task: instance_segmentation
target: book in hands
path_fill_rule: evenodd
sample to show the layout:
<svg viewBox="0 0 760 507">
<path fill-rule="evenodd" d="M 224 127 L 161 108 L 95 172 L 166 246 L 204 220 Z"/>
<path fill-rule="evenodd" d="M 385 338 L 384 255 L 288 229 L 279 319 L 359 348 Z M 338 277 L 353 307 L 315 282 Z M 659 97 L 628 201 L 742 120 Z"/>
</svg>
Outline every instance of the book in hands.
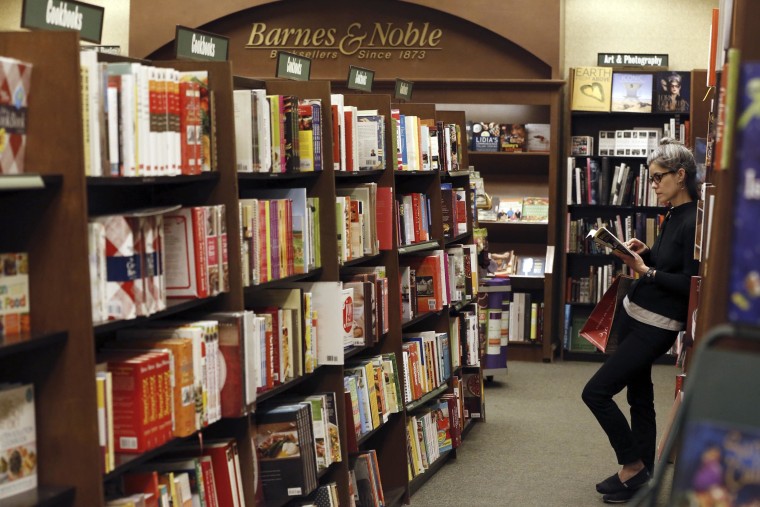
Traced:
<svg viewBox="0 0 760 507">
<path fill-rule="evenodd" d="M 601 246 L 612 250 L 616 250 L 626 255 L 634 257 L 634 253 L 610 231 L 605 227 L 603 226 L 597 229 L 591 229 L 585 238 L 591 239 L 596 243 Z"/>
</svg>

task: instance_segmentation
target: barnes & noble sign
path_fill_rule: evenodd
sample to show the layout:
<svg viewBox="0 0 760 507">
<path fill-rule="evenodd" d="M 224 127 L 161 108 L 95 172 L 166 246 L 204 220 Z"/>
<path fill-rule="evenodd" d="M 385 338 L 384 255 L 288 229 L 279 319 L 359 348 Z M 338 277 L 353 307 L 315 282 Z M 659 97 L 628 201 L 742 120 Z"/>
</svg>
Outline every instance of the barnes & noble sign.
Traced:
<svg viewBox="0 0 760 507">
<path fill-rule="evenodd" d="M 428 22 L 410 22 L 376 22 L 369 24 L 354 22 L 344 28 L 332 27 L 309 28 L 301 27 L 271 27 L 262 22 L 253 23 L 244 49 L 268 51 L 269 58 L 276 59 L 278 51 L 286 51 L 315 60 L 335 60 L 342 56 L 363 60 L 423 60 L 433 52 L 440 51 L 444 32 Z"/>
</svg>

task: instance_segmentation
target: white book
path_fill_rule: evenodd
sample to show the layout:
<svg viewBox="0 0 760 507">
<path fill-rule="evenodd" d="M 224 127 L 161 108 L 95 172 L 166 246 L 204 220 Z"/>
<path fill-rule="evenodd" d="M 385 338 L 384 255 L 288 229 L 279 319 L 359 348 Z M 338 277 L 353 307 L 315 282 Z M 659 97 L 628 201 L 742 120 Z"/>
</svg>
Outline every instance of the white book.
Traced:
<svg viewBox="0 0 760 507">
<path fill-rule="evenodd" d="M 34 386 L 30 384 L 22 385 L 0 385 L 0 452 L 0 456 L 5 466 L 0 474 L 5 479 L 0 482 L 0 500 L 10 497 L 37 487 L 37 455 L 35 416 L 35 399 Z"/>
<path fill-rule="evenodd" d="M 253 151 L 253 120 L 252 111 L 253 107 L 252 102 L 252 92 L 249 90 L 233 90 L 233 97 L 235 136 L 236 160 L 236 168 L 238 172 L 254 172 Z"/>
<path fill-rule="evenodd" d="M 337 140 L 334 139 L 333 142 L 340 142 L 340 160 L 334 160 L 334 171 L 347 171 L 346 154 L 346 146 L 344 106 L 344 96 L 341 94 L 331 94 L 331 105 L 337 107 L 338 129 L 339 134 Z M 323 111 L 324 115 L 331 114 L 331 111 Z"/>
<path fill-rule="evenodd" d="M 97 54 L 93 51 L 80 51 L 80 66 L 87 69 L 87 104 L 82 106 L 86 108 L 87 118 L 84 118 L 90 141 L 89 146 L 89 162 L 85 170 L 85 174 L 89 176 L 103 176 L 101 155 L 100 133 L 101 129 L 100 120 L 100 107 L 102 91 L 101 86 L 99 65 L 97 59 Z"/>
<path fill-rule="evenodd" d="M 254 172 L 272 172 L 271 127 L 271 118 L 269 105 L 266 98 L 266 90 L 260 89 L 256 90 L 251 90 L 252 96 L 252 103 L 254 118 L 252 127 L 256 132 L 256 137 L 257 141 L 255 145 L 258 149 L 254 148 Z"/>
</svg>

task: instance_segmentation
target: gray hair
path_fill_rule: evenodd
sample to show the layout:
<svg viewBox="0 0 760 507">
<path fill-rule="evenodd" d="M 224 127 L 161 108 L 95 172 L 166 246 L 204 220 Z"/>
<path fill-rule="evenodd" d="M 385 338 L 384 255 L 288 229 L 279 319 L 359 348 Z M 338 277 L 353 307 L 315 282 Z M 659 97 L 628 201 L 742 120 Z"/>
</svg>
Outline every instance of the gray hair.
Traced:
<svg viewBox="0 0 760 507">
<path fill-rule="evenodd" d="M 648 156 L 647 165 L 654 163 L 662 167 L 672 171 L 676 171 L 680 168 L 684 168 L 685 173 L 684 185 L 693 201 L 699 199 L 700 192 L 698 187 L 696 163 L 695 159 L 691 151 L 682 143 L 672 138 L 667 137 L 660 140 L 660 145 Z"/>
</svg>

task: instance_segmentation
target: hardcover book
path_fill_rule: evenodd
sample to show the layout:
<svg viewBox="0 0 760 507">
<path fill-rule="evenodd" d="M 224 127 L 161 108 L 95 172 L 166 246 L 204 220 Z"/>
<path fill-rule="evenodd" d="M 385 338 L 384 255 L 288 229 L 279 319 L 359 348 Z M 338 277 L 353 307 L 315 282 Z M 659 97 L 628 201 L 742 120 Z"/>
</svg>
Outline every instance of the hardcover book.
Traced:
<svg viewBox="0 0 760 507">
<path fill-rule="evenodd" d="M 578 67 L 571 70 L 571 111 L 583 111 L 606 112 L 610 112 L 612 82 L 612 69 L 603 67 Z"/>
<path fill-rule="evenodd" d="M 0 389 L 0 500 L 36 488 L 37 484 L 37 462 L 34 385 L 8 385 Z"/>
<path fill-rule="evenodd" d="M 474 122 L 471 126 L 471 144 L 470 146 L 473 151 L 486 152 L 496 152 L 500 151 L 499 124 L 492 122 Z"/>
<path fill-rule="evenodd" d="M 548 221 L 549 209 L 549 202 L 548 198 L 540 197 L 525 197 L 523 200 L 522 211 L 522 215 L 521 219 L 524 221 L 533 222 L 544 222 Z"/>
<path fill-rule="evenodd" d="M 30 333 L 29 267 L 28 253 L 0 253 L 0 339 Z"/>
<path fill-rule="evenodd" d="M 26 144 L 27 109 L 31 82 L 32 64 L 5 57 L 0 57 L 0 174 L 18 174 L 24 172 L 24 163 Z"/>
<path fill-rule="evenodd" d="M 690 72 L 686 71 L 668 71 L 666 72 L 659 72 L 654 75 L 654 86 L 656 90 L 655 112 L 668 112 L 689 113 L 690 109 L 689 101 L 690 99 Z"/>
<path fill-rule="evenodd" d="M 551 132 L 551 124 L 540 124 L 534 123 L 525 125 L 526 134 L 525 151 L 530 152 L 547 152 L 550 150 Z"/>
<path fill-rule="evenodd" d="M 499 141 L 500 139 L 499 151 L 504 152 L 521 152 L 525 151 L 526 141 L 526 128 L 525 124 L 499 124 Z"/>
<path fill-rule="evenodd" d="M 612 98 L 611 111 L 616 112 L 624 112 L 647 113 L 652 112 L 652 74 L 627 73 L 615 72 L 612 79 Z"/>
</svg>

